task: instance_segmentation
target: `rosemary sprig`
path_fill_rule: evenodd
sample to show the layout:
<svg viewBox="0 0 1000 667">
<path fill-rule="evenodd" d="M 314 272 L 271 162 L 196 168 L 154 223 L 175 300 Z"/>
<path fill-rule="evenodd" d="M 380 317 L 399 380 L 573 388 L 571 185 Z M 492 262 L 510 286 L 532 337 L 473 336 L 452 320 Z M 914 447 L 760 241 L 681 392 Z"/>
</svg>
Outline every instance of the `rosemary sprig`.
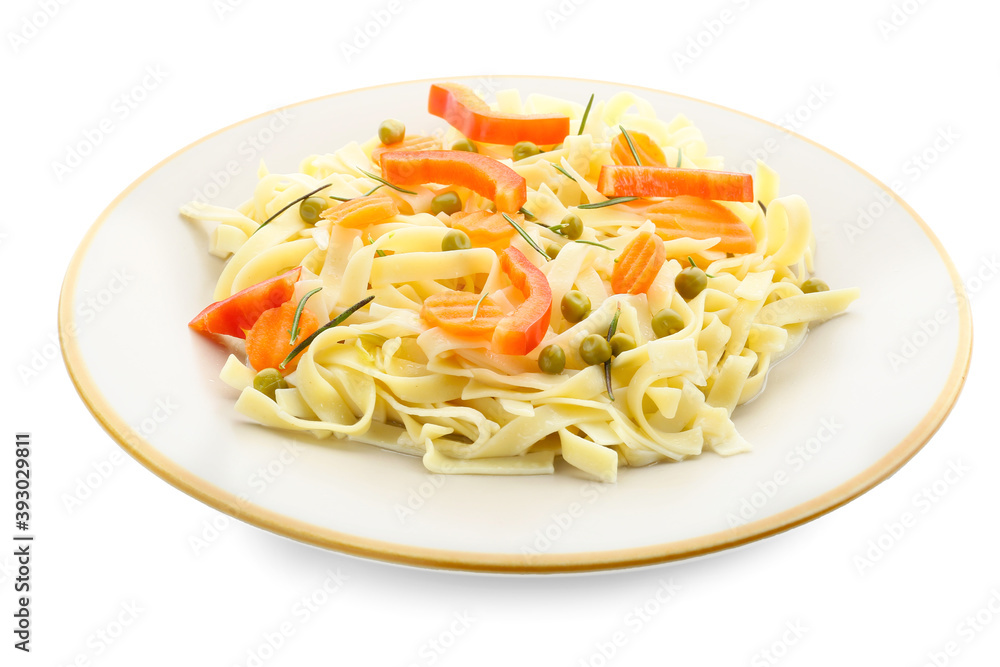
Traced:
<svg viewBox="0 0 1000 667">
<path fill-rule="evenodd" d="M 483 293 L 483 294 L 477 302 L 474 308 L 472 316 L 470 321 L 475 321 L 478 315 L 479 309 L 482 303 L 489 294 L 489 291 Z"/>
<path fill-rule="evenodd" d="M 590 97 L 581 120 L 581 123 L 579 128 L 578 135 L 582 135 L 594 100 L 594 94 L 592 93 Z"/>
<path fill-rule="evenodd" d="M 365 170 L 355 166 L 355 169 L 364 174 L 368 177 L 378 182 L 387 187 L 406 194 L 415 195 L 418 193 L 405 189 L 389 182 L 381 177 Z"/>
<path fill-rule="evenodd" d="M 611 361 L 610 359 L 604 363 L 604 365 L 606 386 L 609 398 L 614 401 L 613 389 L 611 379 Z M 621 311 L 619 304 L 611 322 L 607 334 L 606 339 L 609 343 L 614 335 L 615 335 Z"/>
<path fill-rule="evenodd" d="M 537 217 L 525 208 L 521 207 L 518 212 L 525 216 L 525 219 L 533 222 L 537 220 Z"/>
<path fill-rule="evenodd" d="M 678 157 L 677 161 L 676 168 L 681 168 L 681 166 L 683 158 L 683 149 L 679 147 L 678 152 Z"/>
<path fill-rule="evenodd" d="M 517 222 L 506 213 L 502 213 L 503 216 L 514 228 L 529 245 L 547 260 L 551 260 L 551 258 L 526 232 Z"/>
<path fill-rule="evenodd" d="M 251 234 L 251 236 L 256 233 L 262 228 L 271 222 L 284 212 L 297 203 L 299 203 L 328 187 L 332 186 L 332 183 L 323 185 L 308 193 L 292 201 L 287 204 L 266 220 L 255 230 Z"/>
<path fill-rule="evenodd" d="M 296 309 L 290 333 L 290 344 L 294 344 L 296 340 L 301 332 L 299 325 L 301 315 L 309 298 L 323 289 L 322 287 L 317 287 L 309 292 L 301 298 Z"/>
<path fill-rule="evenodd" d="M 762 201 L 758 200 L 757 201 L 758 204 L 762 210 L 763 214 L 766 215 L 767 213 L 767 208 L 763 203 Z"/>
<path fill-rule="evenodd" d="M 640 159 L 632 139 L 630 135 L 622 125 L 618 125 L 621 131 L 626 140 L 637 166 L 642 166 L 642 163 Z"/>
<path fill-rule="evenodd" d="M 321 333 L 342 323 L 351 315 L 358 310 L 366 305 L 374 299 L 374 294 L 362 300 L 348 308 L 335 318 L 326 324 L 322 326 L 296 346 L 278 366 L 279 370 L 283 370 L 287 364 L 310 345 Z"/>
<path fill-rule="evenodd" d="M 687 258 L 692 268 L 699 268 L 690 256 L 687 257 Z M 709 278 L 714 278 L 715 276 L 706 272 L 705 275 Z"/>
<path fill-rule="evenodd" d="M 578 205 L 577 208 L 582 209 L 594 209 L 601 208 L 621 203 L 625 203 L 639 199 L 639 197 L 633 196 L 628 196 L 624 197 L 618 197 L 606 200 L 607 201 Z"/>
<path fill-rule="evenodd" d="M 563 175 L 576 183 L 576 179 L 561 167 L 561 166 L 554 163 L 550 163 L 553 167 Z"/>
<path fill-rule="evenodd" d="M 383 257 L 387 256 L 385 251 L 380 249 L 376 249 L 376 253 L 379 257 Z M 374 240 L 369 232 L 367 239 L 370 245 L 374 245 Z"/>
<path fill-rule="evenodd" d="M 614 251 L 614 248 L 608 246 L 597 242 L 587 240 L 579 239 L 575 239 L 573 242 L 585 244 L 594 246 L 602 248 L 610 251 Z"/>
</svg>

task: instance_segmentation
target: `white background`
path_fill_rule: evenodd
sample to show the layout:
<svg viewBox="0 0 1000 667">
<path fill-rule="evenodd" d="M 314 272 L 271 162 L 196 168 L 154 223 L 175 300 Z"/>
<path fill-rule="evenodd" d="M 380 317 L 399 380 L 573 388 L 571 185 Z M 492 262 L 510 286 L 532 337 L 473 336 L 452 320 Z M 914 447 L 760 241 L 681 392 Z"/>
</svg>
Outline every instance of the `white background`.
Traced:
<svg viewBox="0 0 1000 667">
<path fill-rule="evenodd" d="M 13 559 L 7 547 L 0 549 L 0 663 L 7 665 L 313 665 L 699 665 L 994 664 L 1000 649 L 1000 542 L 997 538 L 997 356 L 996 215 L 997 81 L 1000 65 L 995 29 L 1000 13 L 995 2 L 848 1 L 818 4 L 784 0 L 659 4 L 631 0 L 466 2 L 439 0 L 329 2 L 307 1 L 56 2 L 11 0 L 0 17 L 3 139 L 0 257 L 8 305 L 2 317 L 4 361 L 0 495 L 5 527 L 12 495 L 13 433 L 26 430 L 33 434 L 33 650 L 29 656 L 13 649 Z M 234 521 L 182 494 L 124 455 L 90 416 L 69 381 L 55 343 L 57 298 L 66 266 L 89 225 L 122 189 L 165 156 L 206 134 L 256 113 L 326 93 L 414 78 L 501 74 L 549 74 L 617 81 L 691 95 L 777 122 L 799 111 L 791 126 L 886 181 L 905 180 L 906 198 L 942 240 L 971 291 L 977 342 L 966 388 L 951 416 L 927 446 L 895 476 L 854 502 L 805 526 L 744 548 L 697 561 L 589 576 L 482 576 L 410 569 L 323 552 Z M 59 175 L 54 166 L 106 117 L 112 128 L 79 167 Z M 386 24 L 353 54 L 344 53 L 376 12 Z M 146 89 L 126 117 L 116 100 L 145 81 Z M 70 509 L 65 502 L 88 478 L 99 481 L 84 501 Z M 321 592 L 331 572 L 344 580 L 335 594 Z M 916 496 L 934 487 L 941 493 L 925 506 Z M 926 151 L 935 161 L 922 169 L 912 160 Z M 909 512 L 916 524 L 893 528 Z M 941 132 L 956 138 L 933 145 Z"/>
</svg>

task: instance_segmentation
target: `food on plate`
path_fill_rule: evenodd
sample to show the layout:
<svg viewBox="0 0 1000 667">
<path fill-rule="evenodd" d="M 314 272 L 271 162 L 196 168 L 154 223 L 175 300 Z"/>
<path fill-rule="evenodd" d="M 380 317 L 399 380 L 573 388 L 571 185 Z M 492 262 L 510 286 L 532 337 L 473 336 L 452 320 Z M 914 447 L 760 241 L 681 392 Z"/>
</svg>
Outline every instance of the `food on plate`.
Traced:
<svg viewBox="0 0 1000 667">
<path fill-rule="evenodd" d="M 627 91 L 586 103 L 501 90 L 491 105 L 466 86 L 444 83 L 430 86 L 427 111 L 450 124 L 444 131 L 411 134 L 398 110 L 385 109 L 387 120 L 335 152 L 307 156 L 296 173 L 271 173 L 262 165 L 253 195 L 236 209 L 191 202 L 181 212 L 210 228 L 209 252 L 226 260 L 209 305 L 188 324 L 199 334 L 230 343 L 234 350 L 220 372 L 223 380 L 240 392 L 235 409 L 261 425 L 353 440 L 421 457 L 428 471 L 452 474 L 551 474 L 558 458 L 584 476 L 615 482 L 618 468 L 687 459 L 708 451 L 727 456 L 751 449 L 732 422 L 733 410 L 762 391 L 769 368 L 800 345 L 810 326 L 843 312 L 859 294 L 854 288 L 833 289 L 813 275 L 815 247 L 809 207 L 798 194 L 779 195 L 779 175 L 759 161 L 754 175 L 724 171 L 721 157 L 710 156 L 702 133 L 682 114 L 664 121 L 647 102 Z"/>
</svg>

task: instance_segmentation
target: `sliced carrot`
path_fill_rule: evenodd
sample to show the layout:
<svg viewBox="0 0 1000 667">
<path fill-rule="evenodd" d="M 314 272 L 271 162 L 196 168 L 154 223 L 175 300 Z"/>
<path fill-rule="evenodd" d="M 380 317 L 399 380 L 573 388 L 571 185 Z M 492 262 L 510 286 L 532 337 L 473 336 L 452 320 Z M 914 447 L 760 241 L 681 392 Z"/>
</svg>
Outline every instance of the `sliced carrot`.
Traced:
<svg viewBox="0 0 1000 667">
<path fill-rule="evenodd" d="M 428 112 L 442 118 L 471 140 L 512 146 L 521 141 L 531 141 L 540 145 L 550 145 L 562 142 L 569 133 L 570 120 L 567 116 L 552 114 L 540 114 L 530 115 L 495 112 L 469 87 L 453 83 L 432 84 L 428 99 Z"/>
<path fill-rule="evenodd" d="M 695 169 L 680 169 L 663 166 L 602 165 L 597 188 L 603 195 L 610 197 L 632 196 L 643 197 L 672 197 L 688 195 L 715 200 L 754 202 L 752 178 L 749 174 Z"/>
<path fill-rule="evenodd" d="M 640 207 L 633 207 L 640 215 L 644 215 L 656 225 L 658 235 L 665 240 L 670 240 L 683 237 L 696 239 L 721 238 L 720 242 L 711 249 L 736 254 L 753 253 L 756 249 L 756 241 L 749 227 L 727 208 L 714 201 L 691 196 L 679 196 L 669 199 L 645 204 Z"/>
<path fill-rule="evenodd" d="M 615 294 L 636 294 L 645 293 L 650 287 L 665 261 L 666 253 L 663 241 L 656 235 L 650 232 L 640 232 L 624 249 L 613 269 L 611 283 Z"/>
<path fill-rule="evenodd" d="M 645 133 L 634 131 L 629 131 L 629 135 L 632 139 L 633 144 L 642 164 L 649 166 L 666 166 L 666 158 L 659 146 Z M 612 158 L 617 165 L 637 165 L 624 133 L 616 136 L 612 142 Z"/>
<path fill-rule="evenodd" d="M 500 321 L 504 317 L 504 313 L 488 295 L 484 298 L 478 294 L 449 290 L 434 294 L 425 299 L 420 316 L 427 322 L 457 336 L 475 339 L 489 339 Z"/>
<path fill-rule="evenodd" d="M 510 245 L 510 241 L 515 230 L 501 214 L 485 210 L 481 210 L 468 213 L 460 212 L 451 216 L 451 228 L 465 232 L 474 247 L 489 247 L 499 252 Z M 518 223 L 523 225 L 523 215 L 519 214 L 511 215 Z"/>
<path fill-rule="evenodd" d="M 385 195 L 372 195 L 365 197 L 361 197 L 344 202 L 321 213 L 321 217 L 343 227 L 359 229 L 384 221 L 398 214 L 398 210 L 393 199 Z"/>
<path fill-rule="evenodd" d="M 268 368 L 278 369 L 279 365 L 296 346 L 319 328 L 318 320 L 310 311 L 303 309 L 299 321 L 299 332 L 294 345 L 291 341 L 291 331 L 298 304 L 288 301 L 278 307 L 265 311 L 246 334 L 246 352 L 251 366 L 258 371 Z M 279 370 L 285 375 L 294 371 L 302 352 Z"/>
<path fill-rule="evenodd" d="M 411 150 L 415 151 L 424 150 L 437 150 L 441 148 L 441 144 L 439 140 L 431 136 L 419 135 L 407 136 L 402 141 L 391 144 L 380 144 L 373 149 L 371 155 L 371 160 L 376 163 L 379 163 L 381 155 L 386 152 L 401 150 Z"/>
</svg>

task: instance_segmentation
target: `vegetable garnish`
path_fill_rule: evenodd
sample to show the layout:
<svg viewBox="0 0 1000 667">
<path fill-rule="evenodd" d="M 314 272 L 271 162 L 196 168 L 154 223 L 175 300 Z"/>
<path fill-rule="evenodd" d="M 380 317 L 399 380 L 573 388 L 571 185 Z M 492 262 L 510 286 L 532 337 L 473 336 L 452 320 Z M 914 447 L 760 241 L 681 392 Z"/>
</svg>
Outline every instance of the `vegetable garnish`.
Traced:
<svg viewBox="0 0 1000 667">
<path fill-rule="evenodd" d="M 516 212 L 523 207 L 527 200 L 526 180 L 512 169 L 499 161 L 484 155 L 465 151 L 429 150 L 425 151 L 394 151 L 383 154 L 381 162 L 382 174 L 385 179 L 394 183 L 406 185 L 419 185 L 425 183 L 449 184 L 463 186 L 494 202 L 498 211 Z"/>
<path fill-rule="evenodd" d="M 632 156 L 637 166 L 641 166 L 642 162 L 637 151 L 632 139 L 627 130 L 621 125 L 619 125 L 619 129 L 626 140 Z"/>
<path fill-rule="evenodd" d="M 655 224 L 657 234 L 666 241 L 678 238 L 706 239 L 713 238 L 721 239 L 710 249 L 717 251 L 742 254 L 755 252 L 757 244 L 754 236 L 748 225 L 726 207 L 714 201 L 697 197 L 683 195 L 655 202 L 647 201 L 635 204 L 632 208 L 640 215 L 644 216 Z"/>
<path fill-rule="evenodd" d="M 469 339 L 490 339 L 499 322 L 504 318 L 504 314 L 497 304 L 485 294 L 478 296 L 474 293 L 452 290 L 447 290 L 430 295 L 424 302 L 419 316 L 432 326 L 436 326 L 453 335 Z"/>
<path fill-rule="evenodd" d="M 472 321 L 475 321 L 478 315 L 480 307 L 483 301 L 489 294 L 489 291 L 483 293 L 483 294 L 477 302 L 473 311 L 471 318 Z"/>
<path fill-rule="evenodd" d="M 592 105 L 595 98 L 595 95 L 592 93 L 589 99 L 582 117 L 581 122 L 579 127 L 578 136 L 583 134 L 589 114 L 591 110 Z"/>
<path fill-rule="evenodd" d="M 762 201 L 758 200 L 757 199 L 757 203 L 760 207 L 765 216 L 767 213 L 767 208 L 763 203 Z"/>
<path fill-rule="evenodd" d="M 342 202 L 347 202 L 352 201 L 359 198 L 367 197 L 371 195 L 379 189 L 385 186 L 383 184 L 379 184 L 358 197 L 349 198 L 345 197 L 341 197 L 332 195 L 328 195 L 329 198 Z"/>
<path fill-rule="evenodd" d="M 622 197 L 618 197 L 606 200 L 606 201 L 579 205 L 575 208 L 584 209 L 595 209 L 633 201 L 640 198 L 637 196 L 624 196 Z"/>
<path fill-rule="evenodd" d="M 576 183 L 576 179 L 562 168 L 561 166 L 554 163 L 550 163 L 553 167 L 563 175 Z"/>
<path fill-rule="evenodd" d="M 376 253 L 378 257 L 383 257 L 387 256 L 385 252 L 380 249 L 376 249 Z M 370 232 L 367 237 L 367 242 L 368 240 L 369 245 L 374 245 L 374 240 Z"/>
<path fill-rule="evenodd" d="M 616 294 L 634 294 L 646 293 L 655 279 L 666 259 L 666 251 L 663 241 L 653 232 L 640 232 L 623 250 L 614 266 L 611 279 L 612 290 Z"/>
<path fill-rule="evenodd" d="M 358 167 L 354 167 L 359 171 L 368 177 L 388 187 L 404 194 L 417 195 L 417 192 L 405 189 L 396 185 L 381 177 Z"/>
<path fill-rule="evenodd" d="M 264 312 L 246 334 L 246 351 L 248 360 L 253 368 L 258 371 L 268 368 L 276 368 L 280 371 L 291 372 L 296 367 L 298 360 L 297 353 L 284 357 L 293 346 L 289 340 L 289 331 L 292 327 L 296 311 L 296 305 L 290 301 Z M 303 331 L 310 334 L 318 329 L 317 317 L 307 310 L 302 312 L 299 324 Z"/>
<path fill-rule="evenodd" d="M 301 316 L 305 306 L 310 297 L 319 292 L 324 288 L 321 286 L 310 291 L 301 298 L 296 309 L 290 333 L 290 344 L 294 344 L 300 333 L 300 329 L 299 325 Z"/>
<path fill-rule="evenodd" d="M 694 261 L 691 256 L 688 256 L 687 258 L 691 266 L 690 268 L 695 269 L 700 269 Z M 706 277 L 710 278 L 714 278 L 716 276 L 709 274 L 708 274 L 703 271 Z"/>
<path fill-rule="evenodd" d="M 604 362 L 604 370 L 607 393 L 610 399 L 614 402 L 614 397 L 611 379 L 611 358 Z M 609 327 L 606 338 L 609 343 L 616 332 L 621 310 L 620 305 L 618 305 Z"/>
<path fill-rule="evenodd" d="M 216 302 L 208 306 L 189 323 L 189 327 L 202 334 L 221 334 L 245 339 L 245 331 L 250 329 L 263 312 L 280 305 L 292 298 L 295 285 L 301 274 L 302 268 L 298 266 L 274 278 L 269 279 L 247 288 L 221 301 Z"/>
<path fill-rule="evenodd" d="M 294 348 L 282 362 L 278 366 L 279 371 L 285 369 L 287 363 L 291 362 L 297 355 L 306 349 L 319 334 L 344 322 L 352 314 L 366 305 L 374 299 L 374 295 L 371 295 L 348 308 L 335 318 L 317 329 Z"/>
<path fill-rule="evenodd" d="M 536 221 L 537 219 L 535 215 L 522 206 L 517 212 L 520 213 L 524 216 L 526 220 L 531 221 Z"/>
<path fill-rule="evenodd" d="M 712 200 L 754 202 L 752 178 L 749 174 L 695 169 L 679 169 L 661 166 L 602 165 L 597 188 L 604 196 L 669 197 L 690 195 Z"/>
<path fill-rule="evenodd" d="M 376 195 L 353 199 L 323 211 L 321 217 L 338 226 L 355 229 L 362 229 L 370 225 L 375 224 L 396 216 L 399 212 L 394 200 L 386 195 Z"/>
<path fill-rule="evenodd" d="M 614 248 L 608 246 L 597 242 L 586 240 L 580 239 L 576 239 L 572 242 L 580 243 L 602 248 L 613 252 Z"/>
<path fill-rule="evenodd" d="M 262 228 L 271 222 L 284 212 L 294 205 L 303 201 L 314 195 L 324 189 L 330 187 L 332 183 L 323 185 L 308 193 L 300 197 L 295 199 L 287 204 L 266 220 L 256 229 L 251 234 L 251 236 L 256 233 Z"/>
<path fill-rule="evenodd" d="M 470 87 L 453 83 L 431 84 L 428 102 L 428 112 L 442 118 L 469 139 L 495 144 L 512 145 L 522 141 L 530 141 L 540 145 L 548 145 L 560 143 L 569 133 L 569 117 L 556 114 L 540 114 L 530 115 L 495 112 Z"/>
<path fill-rule="evenodd" d="M 402 141 L 390 144 L 381 144 L 375 147 L 371 152 L 371 160 L 375 163 L 380 163 L 381 155 L 386 152 L 402 150 L 418 151 L 419 150 L 433 150 L 442 148 L 439 140 L 430 136 L 417 135 L 406 138 Z"/>
<path fill-rule="evenodd" d="M 504 213 L 502 215 L 507 221 L 521 236 L 529 245 L 547 260 L 552 259 L 526 232 L 523 228 L 519 225 L 508 214 Z"/>
<path fill-rule="evenodd" d="M 677 159 L 676 168 L 680 169 L 682 164 L 683 158 L 683 148 L 681 147 L 682 148 L 678 148 L 678 155 Z"/>
<path fill-rule="evenodd" d="M 500 255 L 500 265 L 502 270 L 508 277 L 514 287 L 524 295 L 524 300 L 517 308 L 498 323 L 492 338 L 493 352 L 510 355 L 524 355 L 536 348 L 547 332 L 551 318 L 552 300 L 551 288 L 544 273 L 527 259 L 517 248 L 512 246 L 505 249 Z"/>
<path fill-rule="evenodd" d="M 511 236 L 516 232 L 506 221 L 503 215 L 489 211 L 482 210 L 463 214 L 455 214 L 451 220 L 452 229 L 464 232 L 470 240 L 472 246 L 479 247 L 489 247 L 499 252 L 509 245 Z"/>
</svg>

